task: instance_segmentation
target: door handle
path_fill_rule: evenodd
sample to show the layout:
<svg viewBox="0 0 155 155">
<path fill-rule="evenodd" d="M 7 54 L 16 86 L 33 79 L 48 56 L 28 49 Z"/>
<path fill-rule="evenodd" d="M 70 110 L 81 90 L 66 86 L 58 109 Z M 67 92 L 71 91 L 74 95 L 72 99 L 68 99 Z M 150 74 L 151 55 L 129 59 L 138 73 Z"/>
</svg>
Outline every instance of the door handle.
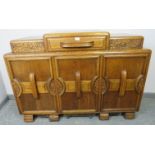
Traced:
<svg viewBox="0 0 155 155">
<path fill-rule="evenodd" d="M 126 82 L 127 78 L 127 72 L 128 71 L 125 70 L 121 71 L 121 76 L 120 85 L 119 96 L 124 96 L 125 94 L 126 88 L 126 84 L 127 80 Z"/>
<path fill-rule="evenodd" d="M 76 94 L 77 98 L 80 98 L 81 96 L 81 78 L 80 80 L 81 76 L 80 78 L 80 72 L 78 70 L 75 74 L 76 79 L 75 84 L 76 82 Z"/>
<path fill-rule="evenodd" d="M 29 75 L 29 79 L 31 84 L 33 97 L 36 99 L 38 98 L 38 96 L 37 85 L 34 73 L 30 73 Z"/>
</svg>

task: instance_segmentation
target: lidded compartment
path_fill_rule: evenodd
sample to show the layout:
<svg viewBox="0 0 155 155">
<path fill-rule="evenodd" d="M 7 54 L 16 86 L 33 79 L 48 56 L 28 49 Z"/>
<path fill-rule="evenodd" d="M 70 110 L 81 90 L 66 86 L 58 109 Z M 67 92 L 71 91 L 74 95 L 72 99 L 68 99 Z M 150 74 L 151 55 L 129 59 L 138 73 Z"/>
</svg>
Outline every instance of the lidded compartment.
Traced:
<svg viewBox="0 0 155 155">
<path fill-rule="evenodd" d="M 122 50 L 127 49 L 139 49 L 143 48 L 144 37 L 143 36 L 139 36 L 127 35 L 122 36 L 118 35 L 120 36 L 114 35 L 116 36 L 111 36 L 110 39 L 110 44 L 109 42 L 110 50 L 115 50 L 124 49 Z"/>
<path fill-rule="evenodd" d="M 39 53 L 44 52 L 44 46 L 43 39 L 39 37 L 28 37 L 24 38 L 15 40 L 11 40 L 10 42 L 11 48 L 13 53 Z"/>
</svg>

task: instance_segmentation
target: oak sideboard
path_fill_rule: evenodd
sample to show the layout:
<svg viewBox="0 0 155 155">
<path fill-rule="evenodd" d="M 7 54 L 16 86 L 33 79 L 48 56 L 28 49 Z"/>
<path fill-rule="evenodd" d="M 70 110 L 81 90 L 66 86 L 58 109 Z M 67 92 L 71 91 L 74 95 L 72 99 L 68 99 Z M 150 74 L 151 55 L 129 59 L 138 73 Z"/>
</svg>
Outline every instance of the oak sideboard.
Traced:
<svg viewBox="0 0 155 155">
<path fill-rule="evenodd" d="M 58 121 L 61 115 L 89 115 L 94 114 L 99 115 L 100 120 L 105 120 L 109 119 L 109 114 L 114 113 L 121 113 L 127 119 L 132 119 L 135 117 L 135 113 L 139 110 L 144 88 L 151 54 L 151 50 L 143 48 L 143 42 L 144 38 L 141 36 L 114 36 L 107 32 L 77 32 L 73 33 L 54 33 L 46 34 L 41 38 L 29 38 L 14 40 L 10 41 L 12 52 L 4 55 L 9 76 L 18 108 L 20 113 L 23 114 L 25 123 L 33 121 L 34 116 L 41 115 L 45 115 L 49 117 L 51 121 Z"/>
</svg>

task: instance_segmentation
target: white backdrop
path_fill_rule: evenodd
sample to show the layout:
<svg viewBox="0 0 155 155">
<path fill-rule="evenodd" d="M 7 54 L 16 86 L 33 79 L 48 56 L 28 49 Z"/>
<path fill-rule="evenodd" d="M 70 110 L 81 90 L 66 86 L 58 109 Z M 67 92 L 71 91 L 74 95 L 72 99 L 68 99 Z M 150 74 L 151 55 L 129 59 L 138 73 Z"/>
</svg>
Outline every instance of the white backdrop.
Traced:
<svg viewBox="0 0 155 155">
<path fill-rule="evenodd" d="M 154 44 L 155 38 L 155 29 L 116 29 L 118 30 L 113 29 L 109 30 L 110 29 L 98 30 L 56 30 L 45 29 L 39 30 L 26 30 L 22 29 L 24 30 L 0 30 L 0 71 L 2 74 L 2 78 L 4 82 L 4 85 L 6 89 L 6 93 L 8 94 L 12 94 L 13 93 L 11 88 L 8 76 L 3 58 L 3 55 L 11 51 L 9 41 L 10 43 L 10 40 L 26 37 L 31 36 L 41 36 L 46 33 L 52 32 L 56 32 L 81 31 L 109 31 L 110 33 L 117 34 L 131 34 L 140 35 L 144 36 L 145 40 L 144 41 L 144 47 L 152 49 L 153 50 L 151 51 L 155 51 L 155 42 Z M 155 86 L 153 80 L 154 82 L 155 76 L 154 70 L 155 64 L 155 53 L 153 52 L 152 55 L 148 76 L 145 88 L 145 92 L 155 93 Z M 0 90 L 0 92 L 4 94 L 5 91 L 4 90 Z M 2 82 L 1 80 L 0 83 Z"/>
<path fill-rule="evenodd" d="M 1 74 L 1 71 L 0 74 L 0 105 L 4 99 L 5 99 L 6 95 L 5 87 L 4 86 Z"/>
</svg>

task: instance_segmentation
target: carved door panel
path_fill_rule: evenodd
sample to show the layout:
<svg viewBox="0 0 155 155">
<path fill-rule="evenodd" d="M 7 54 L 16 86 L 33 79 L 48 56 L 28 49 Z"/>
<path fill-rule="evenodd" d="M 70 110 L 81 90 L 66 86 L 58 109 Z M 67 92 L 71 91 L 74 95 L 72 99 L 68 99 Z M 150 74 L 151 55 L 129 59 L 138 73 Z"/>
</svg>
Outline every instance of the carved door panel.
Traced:
<svg viewBox="0 0 155 155">
<path fill-rule="evenodd" d="M 54 67 L 56 68 L 55 73 L 55 78 L 61 80 L 63 84 L 58 89 L 60 88 L 62 91 L 61 87 L 64 87 L 63 92 L 60 91 L 60 93 L 57 97 L 59 103 L 60 111 L 65 114 L 93 113 L 97 112 L 99 109 L 99 98 L 98 85 L 100 75 L 99 66 L 100 57 L 95 55 L 96 56 L 91 55 L 93 56 L 65 56 L 55 57 L 54 60 Z"/>
<path fill-rule="evenodd" d="M 14 93 L 15 94 L 20 112 L 26 113 L 27 112 L 32 112 L 38 114 L 43 114 L 54 113 L 58 110 L 57 109 L 55 102 L 55 97 L 51 95 L 48 91 L 47 86 L 48 80 L 53 77 L 53 73 L 51 65 L 51 58 L 49 57 L 31 57 L 27 55 L 24 55 L 24 57 L 9 58 L 6 62 L 8 67 L 8 70 L 10 74 L 10 77 Z"/>
<path fill-rule="evenodd" d="M 105 112 L 108 111 L 112 112 L 113 111 L 118 111 L 122 112 L 131 111 L 137 111 L 139 108 L 140 101 L 141 99 L 145 81 L 146 75 L 149 59 L 149 55 L 146 53 L 141 53 L 135 54 L 130 52 L 129 54 L 125 53 L 124 54 L 120 54 L 116 53 L 115 55 L 105 54 L 102 60 L 102 76 L 107 78 L 109 85 L 108 91 L 102 96 L 102 99 L 101 110 Z"/>
</svg>

